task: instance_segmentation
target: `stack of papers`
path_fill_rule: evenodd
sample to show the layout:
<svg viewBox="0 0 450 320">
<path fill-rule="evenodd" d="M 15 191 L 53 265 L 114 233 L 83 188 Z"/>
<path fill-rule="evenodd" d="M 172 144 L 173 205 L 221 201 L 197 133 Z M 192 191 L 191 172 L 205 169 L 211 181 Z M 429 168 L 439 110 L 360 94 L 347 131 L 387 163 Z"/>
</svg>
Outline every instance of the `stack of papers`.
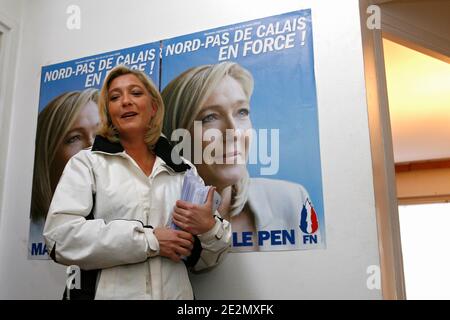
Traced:
<svg viewBox="0 0 450 320">
<path fill-rule="evenodd" d="M 209 190 L 212 186 L 206 186 L 201 178 L 197 175 L 196 175 L 192 169 L 189 169 L 186 173 L 184 178 L 181 195 L 181 200 L 192 203 L 197 204 L 203 204 L 206 202 Z M 213 212 L 215 212 L 219 206 L 221 202 L 221 198 L 220 194 L 215 191 L 213 198 Z M 179 227 L 172 222 L 172 229 L 179 229 Z"/>
<path fill-rule="evenodd" d="M 192 169 L 189 169 L 186 174 L 184 178 L 181 195 L 181 200 L 197 204 L 202 204 L 206 202 L 207 196 L 210 187 L 205 186 L 203 181 L 201 180 L 199 176 L 195 175 Z"/>
</svg>

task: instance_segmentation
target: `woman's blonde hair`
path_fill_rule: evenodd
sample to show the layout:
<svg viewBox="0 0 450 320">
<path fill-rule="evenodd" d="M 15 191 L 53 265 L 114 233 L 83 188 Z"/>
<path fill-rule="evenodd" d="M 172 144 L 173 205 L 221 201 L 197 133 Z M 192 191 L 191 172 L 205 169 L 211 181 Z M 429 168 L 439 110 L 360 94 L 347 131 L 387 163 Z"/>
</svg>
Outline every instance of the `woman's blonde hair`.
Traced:
<svg viewBox="0 0 450 320">
<path fill-rule="evenodd" d="M 50 174 L 56 154 L 62 143 L 64 138 L 70 130 L 84 106 L 91 101 L 97 104 L 98 96 L 98 89 L 88 89 L 83 91 L 73 91 L 62 94 L 52 100 L 39 114 L 38 118 L 36 138 L 32 196 L 31 211 L 31 218 L 35 221 L 41 218 L 45 218 L 47 214 L 53 194 L 52 185 Z"/>
<path fill-rule="evenodd" d="M 123 65 L 119 65 L 111 70 L 108 74 L 104 82 L 100 92 L 99 102 L 98 103 L 101 123 L 100 125 L 99 134 L 105 137 L 112 142 L 120 142 L 119 134 L 113 124 L 108 109 L 109 98 L 108 94 L 112 81 L 117 78 L 123 75 L 131 74 L 136 76 L 144 86 L 149 93 L 154 103 L 156 104 L 157 110 L 155 114 L 150 121 L 148 130 L 145 136 L 145 142 L 151 149 L 155 145 L 161 134 L 164 114 L 164 104 L 159 91 L 150 79 L 142 72 L 137 70 L 133 70 Z"/>
<path fill-rule="evenodd" d="M 218 64 L 197 66 L 186 70 L 170 82 L 164 89 L 161 94 L 166 108 L 166 113 L 164 118 L 163 133 L 170 139 L 172 132 L 178 128 L 182 128 L 190 130 L 193 125 L 196 118 L 205 102 L 220 82 L 226 76 L 230 76 L 236 80 L 241 86 L 249 101 L 252 94 L 254 81 L 250 72 L 238 64 L 233 62 L 224 62 Z M 233 216 L 241 212 L 248 198 L 248 192 L 249 176 L 247 172 L 233 187 L 232 192 L 233 196 L 231 205 L 230 216 Z"/>
</svg>

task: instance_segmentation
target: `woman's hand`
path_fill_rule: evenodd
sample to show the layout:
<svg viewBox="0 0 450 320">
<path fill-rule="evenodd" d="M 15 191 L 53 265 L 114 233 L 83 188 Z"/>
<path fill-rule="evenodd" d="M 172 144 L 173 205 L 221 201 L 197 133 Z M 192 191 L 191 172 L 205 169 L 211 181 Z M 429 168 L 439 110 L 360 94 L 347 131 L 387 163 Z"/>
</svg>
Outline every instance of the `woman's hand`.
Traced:
<svg viewBox="0 0 450 320">
<path fill-rule="evenodd" d="M 179 262 L 183 256 L 187 257 L 191 255 L 191 252 L 193 248 L 194 239 L 191 233 L 180 230 L 176 230 L 165 228 L 155 228 L 154 234 L 158 240 L 160 248 L 160 255 L 168 258 L 176 262 Z"/>
<path fill-rule="evenodd" d="M 215 189 L 214 187 L 211 187 L 209 191 L 206 203 L 202 205 L 199 205 L 179 200 L 176 203 L 173 214 L 173 221 L 177 226 L 186 231 L 194 235 L 202 234 L 212 229 L 215 224 L 215 219 L 212 211 L 213 197 Z"/>
</svg>

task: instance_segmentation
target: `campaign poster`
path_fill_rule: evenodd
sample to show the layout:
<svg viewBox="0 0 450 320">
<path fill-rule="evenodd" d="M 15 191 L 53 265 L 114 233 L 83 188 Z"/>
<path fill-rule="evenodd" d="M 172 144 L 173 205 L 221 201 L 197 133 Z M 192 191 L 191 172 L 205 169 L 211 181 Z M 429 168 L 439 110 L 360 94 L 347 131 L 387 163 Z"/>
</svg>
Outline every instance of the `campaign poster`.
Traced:
<svg viewBox="0 0 450 320">
<path fill-rule="evenodd" d="M 199 159 L 187 157 L 196 167 L 204 182 L 222 190 L 222 205 L 218 211 L 232 223 L 232 252 L 295 250 L 326 248 L 320 153 L 311 14 L 309 9 L 289 13 L 217 28 L 205 31 L 47 66 L 42 68 L 39 107 L 39 117 L 57 97 L 85 101 L 99 89 L 107 72 L 118 64 L 124 64 L 145 72 L 160 89 L 167 100 L 182 92 L 183 101 L 189 101 L 195 92 L 202 103 L 195 108 L 177 108 L 176 112 L 166 106 L 166 118 L 195 120 L 202 127 L 199 140 L 194 133 L 191 148 L 201 153 Z M 55 157 L 58 147 L 65 142 L 71 143 L 80 139 L 77 135 L 65 137 L 61 132 L 71 133 L 71 128 L 61 128 L 63 122 L 77 125 L 76 119 L 69 119 L 72 114 L 84 115 L 83 120 L 96 118 L 85 106 L 85 111 L 66 111 L 66 117 L 53 115 L 59 134 L 54 133 L 48 124 L 38 125 L 28 250 L 29 259 L 49 259 L 42 233 L 51 195 L 48 191 L 51 178 L 48 155 Z M 210 147 L 203 134 L 208 126 L 219 132 L 246 130 L 252 133 L 244 143 L 245 163 L 237 168 L 232 163 L 237 160 L 236 151 L 229 157 L 226 149 L 221 162 L 206 163 L 204 156 Z M 201 70 L 227 68 L 231 62 L 251 77 L 252 90 L 244 89 L 241 80 L 211 82 L 215 84 L 202 90 L 196 89 L 197 82 L 184 76 L 185 86 L 173 94 L 168 85 L 188 69 L 197 72 L 197 80 L 202 78 Z M 230 102 L 244 91 L 246 96 L 235 104 Z M 178 142 L 169 132 L 165 132 L 175 146 Z M 56 137 L 44 149 L 41 142 Z M 199 114 L 209 100 L 207 114 Z M 47 192 L 42 192 L 42 185 L 46 183 Z"/>
<path fill-rule="evenodd" d="M 47 250 L 42 234 L 46 216 L 55 185 L 69 156 L 88 146 L 90 139 L 95 133 L 99 119 L 96 103 L 98 92 L 108 71 L 117 65 L 122 64 L 145 72 L 158 87 L 159 83 L 159 58 L 160 42 L 156 42 L 95 55 L 74 60 L 42 67 L 40 89 L 38 122 L 36 139 L 32 197 L 30 213 L 30 225 L 28 247 L 28 259 L 50 259 Z"/>
<path fill-rule="evenodd" d="M 215 184 L 223 193 L 223 200 L 229 203 L 220 214 L 232 222 L 232 252 L 295 250 L 325 248 L 325 222 L 323 201 L 317 101 L 314 68 L 313 34 L 310 10 L 302 10 L 185 35 L 162 41 L 161 56 L 161 88 L 166 106 L 166 123 L 171 129 L 166 128 L 166 136 L 175 144 L 185 141 L 179 134 L 171 135 L 178 125 L 190 131 L 191 149 L 189 160 L 195 164 L 200 175 L 207 184 Z M 242 128 L 252 132 L 249 145 L 244 142 L 246 158 L 245 169 L 240 168 L 233 169 L 233 161 L 239 153 L 230 153 L 226 146 L 222 146 L 223 158 L 218 157 L 210 150 L 213 158 L 225 161 L 207 163 L 203 157 L 208 150 L 208 143 L 213 141 L 205 137 L 205 128 L 214 129 L 217 134 Z M 248 83 L 248 73 L 253 78 L 253 91 L 244 88 Z M 201 133 L 196 138 L 192 131 L 193 123 L 197 123 Z M 196 159 L 195 149 L 202 154 Z M 242 69 L 246 70 L 246 75 L 242 76 Z M 239 66 L 230 67 L 231 63 Z"/>
</svg>

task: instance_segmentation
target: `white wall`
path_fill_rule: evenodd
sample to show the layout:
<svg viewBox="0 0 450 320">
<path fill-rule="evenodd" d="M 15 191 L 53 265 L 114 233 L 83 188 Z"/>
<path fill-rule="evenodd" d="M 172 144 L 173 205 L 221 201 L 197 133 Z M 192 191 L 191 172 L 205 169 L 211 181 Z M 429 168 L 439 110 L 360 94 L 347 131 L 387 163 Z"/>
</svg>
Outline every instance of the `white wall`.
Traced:
<svg viewBox="0 0 450 320">
<path fill-rule="evenodd" d="M 9 17 L 18 21 L 20 21 L 21 14 L 22 10 L 22 1 L 6 0 L 0 0 L 0 10 L 1 14 Z"/>
<path fill-rule="evenodd" d="M 12 124 L 11 117 L 15 87 L 17 83 L 17 74 L 16 70 L 17 62 L 17 52 L 21 34 L 22 0 L 15 1 L 13 0 L 0 0 L 0 31 L 1 35 L 0 50 L 0 240 L 3 244 L 6 234 L 6 228 L 9 218 L 5 212 L 4 199 L 10 195 L 6 189 L 7 157 L 7 152 Z M 0 245 L 0 274 L 3 274 L 3 270 L 8 266 L 1 259 L 2 250 Z M 3 292 L 8 290 L 2 288 L 0 291 L 0 297 L 3 296 Z"/>
<path fill-rule="evenodd" d="M 23 31 L 13 110 L 6 182 L 8 186 L 5 197 L 0 237 L 0 298 L 59 298 L 64 284 L 64 268 L 47 261 L 28 261 L 26 248 L 38 99 L 40 67 L 45 65 L 220 26 L 306 8 L 312 8 L 323 183 L 327 245 L 326 250 L 230 254 L 222 265 L 214 271 L 193 277 L 197 298 L 278 299 L 338 298 L 373 299 L 381 298 L 380 290 L 368 290 L 366 286 L 366 270 L 369 265 L 379 265 L 377 235 L 363 66 L 358 1 L 307 0 L 303 1 L 241 0 L 216 1 L 202 0 L 183 1 L 175 0 L 156 1 L 86 0 L 44 0 L 40 1 L 26 1 L 23 14 Z M 66 7 L 70 4 L 78 4 L 82 10 L 81 30 L 72 31 L 65 29 Z"/>
<path fill-rule="evenodd" d="M 20 38 L 20 22 L 22 14 L 22 0 L 15 1 L 11 0 L 0 0 L 0 146 L 2 146 L 2 152 L 0 152 L 0 209 L 3 202 L 4 180 L 6 169 L 6 150 L 9 140 L 9 133 L 11 113 L 11 106 L 13 98 L 12 92 L 15 84 L 16 64 L 16 58 L 18 46 Z M 1 222 L 1 208 L 0 210 L 0 224 Z"/>
</svg>

